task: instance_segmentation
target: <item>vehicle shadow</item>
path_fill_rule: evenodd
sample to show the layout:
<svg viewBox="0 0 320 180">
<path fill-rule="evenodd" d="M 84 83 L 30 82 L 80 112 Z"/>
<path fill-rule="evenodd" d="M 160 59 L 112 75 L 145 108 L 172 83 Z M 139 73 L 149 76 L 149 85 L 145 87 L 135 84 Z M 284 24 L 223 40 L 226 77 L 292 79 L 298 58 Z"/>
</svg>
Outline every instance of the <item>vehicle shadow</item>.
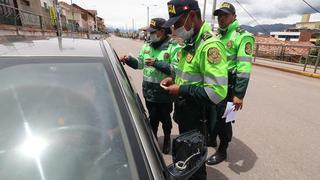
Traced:
<svg viewBox="0 0 320 180">
<path fill-rule="evenodd" d="M 235 137 L 233 137 L 228 149 L 228 155 L 227 162 L 229 163 L 228 167 L 233 171 L 238 174 L 243 173 L 241 172 L 246 172 L 252 169 L 254 166 L 258 158 L 255 152 L 243 142 Z"/>
</svg>

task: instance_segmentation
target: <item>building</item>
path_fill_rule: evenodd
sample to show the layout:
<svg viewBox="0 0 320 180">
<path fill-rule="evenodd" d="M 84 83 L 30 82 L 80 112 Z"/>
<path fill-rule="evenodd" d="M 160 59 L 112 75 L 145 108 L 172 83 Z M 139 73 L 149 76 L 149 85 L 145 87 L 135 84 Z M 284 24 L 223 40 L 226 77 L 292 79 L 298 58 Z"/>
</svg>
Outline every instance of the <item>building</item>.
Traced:
<svg viewBox="0 0 320 180">
<path fill-rule="evenodd" d="M 101 32 L 105 32 L 106 31 L 106 27 L 104 23 L 104 19 L 98 16 L 97 17 L 97 30 Z"/>
<path fill-rule="evenodd" d="M 70 5 L 64 2 L 59 2 L 59 6 L 61 14 L 60 13 L 63 28 L 68 30 L 75 31 L 79 31 L 80 29 L 80 28 L 84 27 L 81 14 L 81 11 L 73 6 L 74 5 Z"/>
<path fill-rule="evenodd" d="M 311 16 L 310 14 L 306 14 L 302 16 L 301 21 L 301 22 L 296 23 L 296 27 L 294 28 L 287 29 L 286 31 L 282 32 L 271 32 L 270 34 L 271 36 L 283 41 L 290 41 L 309 42 L 315 43 L 317 38 L 319 37 L 316 35 L 320 33 L 320 21 L 316 21 L 310 22 L 310 18 Z M 319 20 L 320 18 L 320 13 L 316 14 L 313 14 L 319 16 Z"/>
<path fill-rule="evenodd" d="M 320 28 L 320 13 L 317 13 L 313 14 L 304 14 L 301 19 L 301 22 L 296 23 L 296 28 L 301 29 L 302 29 L 319 30 Z M 314 19 L 311 19 L 312 18 Z"/>
<path fill-rule="evenodd" d="M 97 14 L 97 11 L 93 10 L 87 10 L 81 7 L 76 4 L 72 4 L 73 7 L 80 11 L 81 14 L 82 28 L 90 32 L 95 31 L 95 30 L 97 26 L 96 18 Z"/>
<path fill-rule="evenodd" d="M 14 5 L 20 10 L 19 13 L 20 20 L 22 25 L 25 26 L 33 26 L 40 27 L 41 22 L 40 17 L 42 13 L 41 12 L 41 4 L 40 0 L 13 0 Z"/>
<path fill-rule="evenodd" d="M 283 41 L 299 41 L 299 39 L 301 34 L 302 33 L 298 31 L 296 32 L 286 31 L 284 32 L 270 32 L 270 34 L 271 36 Z"/>
</svg>

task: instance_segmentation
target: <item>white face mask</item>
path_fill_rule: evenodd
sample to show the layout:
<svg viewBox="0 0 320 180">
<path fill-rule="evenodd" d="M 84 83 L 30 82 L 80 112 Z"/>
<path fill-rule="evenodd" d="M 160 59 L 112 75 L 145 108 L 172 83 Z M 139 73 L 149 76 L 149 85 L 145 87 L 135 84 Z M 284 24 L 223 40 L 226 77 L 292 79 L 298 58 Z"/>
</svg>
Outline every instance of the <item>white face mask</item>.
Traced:
<svg viewBox="0 0 320 180">
<path fill-rule="evenodd" d="M 181 37 L 185 42 L 187 41 L 193 36 L 194 32 L 194 28 L 193 26 L 194 26 L 192 23 L 192 28 L 188 31 L 186 29 L 184 26 L 185 26 L 185 24 L 187 21 L 189 17 L 189 13 L 188 16 L 184 23 L 184 25 L 179 28 L 176 29 L 176 32 L 177 36 Z"/>
<path fill-rule="evenodd" d="M 160 41 L 160 37 L 158 37 L 156 33 L 152 33 L 151 35 L 150 33 L 150 41 L 153 43 L 155 43 Z"/>
</svg>

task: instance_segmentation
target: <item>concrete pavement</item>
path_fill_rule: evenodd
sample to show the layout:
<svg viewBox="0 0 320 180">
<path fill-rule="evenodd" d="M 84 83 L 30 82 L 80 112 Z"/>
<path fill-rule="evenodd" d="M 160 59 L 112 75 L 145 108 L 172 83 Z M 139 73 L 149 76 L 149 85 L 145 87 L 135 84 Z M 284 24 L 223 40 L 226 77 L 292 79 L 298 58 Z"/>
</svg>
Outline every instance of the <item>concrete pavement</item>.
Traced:
<svg viewBox="0 0 320 180">
<path fill-rule="evenodd" d="M 320 80 L 262 67 L 254 66 L 249 87 L 245 101 L 244 108 L 238 115 L 238 121 L 233 125 L 234 132 L 234 136 L 228 152 L 228 160 L 218 165 L 207 167 L 208 179 L 211 180 L 229 179 L 234 180 L 290 180 L 315 180 L 320 179 L 319 171 L 320 169 L 320 118 L 319 114 L 320 90 Z M 136 56 L 143 42 L 114 37 L 108 39 L 120 56 L 130 52 Z M 141 95 L 141 89 L 142 75 L 141 71 L 136 71 L 126 67 L 127 73 L 131 76 L 132 82 Z M 174 122 L 173 136 L 178 134 L 177 126 Z M 164 155 L 165 160 L 168 164 L 172 161 L 170 156 Z M 214 148 L 209 148 L 209 155 L 214 152 Z M 161 147 L 163 137 L 159 137 L 159 143 Z"/>
</svg>

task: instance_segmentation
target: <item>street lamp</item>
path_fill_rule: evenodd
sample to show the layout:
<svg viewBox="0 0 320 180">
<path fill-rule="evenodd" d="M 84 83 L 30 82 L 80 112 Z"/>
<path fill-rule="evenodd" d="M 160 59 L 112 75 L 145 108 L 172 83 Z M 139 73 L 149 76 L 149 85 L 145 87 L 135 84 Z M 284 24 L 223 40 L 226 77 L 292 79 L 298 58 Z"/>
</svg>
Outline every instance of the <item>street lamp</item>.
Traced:
<svg viewBox="0 0 320 180">
<path fill-rule="evenodd" d="M 149 26 L 149 9 L 151 6 L 156 7 L 154 6 L 159 6 L 154 4 L 153 5 L 140 4 L 143 6 L 147 7 L 147 26 Z"/>
</svg>

